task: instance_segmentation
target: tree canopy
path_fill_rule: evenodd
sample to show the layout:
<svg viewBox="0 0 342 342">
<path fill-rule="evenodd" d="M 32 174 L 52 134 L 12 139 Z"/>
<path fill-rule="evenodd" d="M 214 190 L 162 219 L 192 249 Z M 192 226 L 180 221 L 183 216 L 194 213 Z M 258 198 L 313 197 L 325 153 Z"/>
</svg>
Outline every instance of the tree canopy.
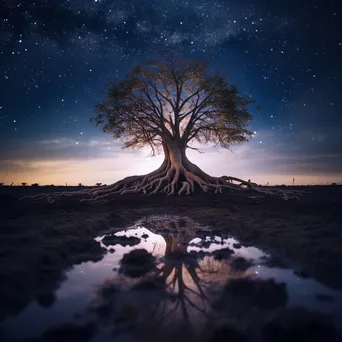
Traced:
<svg viewBox="0 0 342 342">
<path fill-rule="evenodd" d="M 159 60 L 146 62 L 135 67 L 124 80 L 119 80 L 109 84 L 106 98 L 101 102 L 96 104 L 96 117 L 92 119 L 99 125 L 103 125 L 104 132 L 111 134 L 114 138 L 123 141 L 124 148 L 138 149 L 146 145 L 150 146 L 153 156 L 158 151 L 162 145 L 172 141 L 177 141 L 179 147 L 188 148 L 193 141 L 197 141 L 202 144 L 209 143 L 228 149 L 232 143 L 243 143 L 252 134 L 247 128 L 247 122 L 252 119 L 247 106 L 253 102 L 249 97 L 241 95 L 236 87 L 228 82 L 223 76 L 218 73 L 210 75 L 207 64 L 200 61 L 169 56 Z"/>
</svg>

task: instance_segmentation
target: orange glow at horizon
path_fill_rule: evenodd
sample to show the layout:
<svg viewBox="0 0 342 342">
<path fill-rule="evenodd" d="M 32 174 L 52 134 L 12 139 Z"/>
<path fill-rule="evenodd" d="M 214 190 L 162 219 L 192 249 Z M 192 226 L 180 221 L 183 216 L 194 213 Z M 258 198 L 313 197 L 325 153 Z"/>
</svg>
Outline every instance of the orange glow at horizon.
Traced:
<svg viewBox="0 0 342 342">
<path fill-rule="evenodd" d="M 28 184 L 37 183 L 41 185 L 77 185 L 81 183 L 84 185 L 94 185 L 99 182 L 103 184 L 110 184 L 131 175 L 141 175 L 152 171 L 159 167 L 163 160 L 163 156 L 158 156 L 155 158 L 146 158 L 146 156 L 139 156 L 124 152 L 120 158 L 110 158 L 79 160 L 69 160 L 13 161 L 10 168 L 2 168 L 0 171 L 0 181 L 7 185 L 13 183 L 18 186 L 23 182 Z M 191 160 L 208 173 L 214 176 L 220 176 L 224 174 L 251 180 L 259 184 L 266 185 L 267 181 L 271 185 L 291 185 L 295 177 L 294 185 L 313 185 L 330 184 L 333 182 L 340 183 L 342 179 L 342 173 L 301 173 L 288 171 L 280 173 L 270 173 L 258 170 L 253 171 L 252 165 L 246 168 L 242 163 L 231 164 L 227 159 L 224 164 L 219 156 L 211 156 L 206 158 L 202 155 L 198 156 L 196 154 L 197 158 L 192 157 Z"/>
</svg>

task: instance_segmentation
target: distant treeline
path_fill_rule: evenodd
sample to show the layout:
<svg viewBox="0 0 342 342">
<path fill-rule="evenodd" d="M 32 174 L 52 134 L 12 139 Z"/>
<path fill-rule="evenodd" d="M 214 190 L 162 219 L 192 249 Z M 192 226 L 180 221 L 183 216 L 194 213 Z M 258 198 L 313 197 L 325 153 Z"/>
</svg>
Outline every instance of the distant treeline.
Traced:
<svg viewBox="0 0 342 342">
<path fill-rule="evenodd" d="M 39 183 L 35 183 L 29 184 L 25 182 L 20 183 L 16 183 L 6 184 L 2 182 L 0 182 L 0 187 L 3 186 L 18 186 L 23 187 L 27 186 L 36 187 L 96 187 L 105 186 L 108 184 L 97 183 L 94 185 L 85 185 L 81 183 L 79 183 L 76 185 L 69 184 L 61 185 L 56 185 L 52 184 L 48 185 L 40 185 Z M 338 183 L 337 182 L 321 184 L 309 185 L 287 185 L 283 184 L 279 185 L 271 185 L 268 183 L 264 185 L 258 184 L 259 187 L 304 187 L 331 186 L 342 186 L 342 181 Z"/>
<path fill-rule="evenodd" d="M 25 182 L 20 183 L 16 183 L 6 184 L 2 182 L 0 182 L 0 186 L 19 186 L 24 187 L 28 186 L 35 187 L 93 187 L 106 186 L 106 184 L 98 183 L 97 183 L 94 185 L 84 185 L 81 183 L 80 183 L 77 185 L 68 184 L 62 185 L 56 185 L 52 184 L 48 185 L 40 185 L 39 183 L 35 183 L 29 184 Z"/>
</svg>

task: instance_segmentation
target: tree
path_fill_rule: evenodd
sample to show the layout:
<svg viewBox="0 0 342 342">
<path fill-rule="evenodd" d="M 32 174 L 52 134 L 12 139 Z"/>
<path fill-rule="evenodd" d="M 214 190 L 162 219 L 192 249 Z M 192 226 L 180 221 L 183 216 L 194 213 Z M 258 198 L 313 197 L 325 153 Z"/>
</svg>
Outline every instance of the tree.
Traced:
<svg viewBox="0 0 342 342">
<path fill-rule="evenodd" d="M 231 144 L 245 142 L 252 133 L 246 128 L 246 122 L 252 119 L 247 107 L 253 102 L 249 98 L 241 95 L 235 86 L 231 85 L 219 74 L 209 75 L 206 64 L 197 61 L 176 59 L 172 56 L 168 56 L 162 60 L 148 62 L 140 66 L 135 67 L 126 79 L 109 85 L 107 96 L 104 100 L 96 105 L 97 116 L 93 119 L 97 125 L 103 126 L 103 131 L 122 141 L 125 148 L 139 149 L 144 146 L 150 146 L 152 155 L 163 151 L 165 158 L 160 168 L 148 175 L 129 177 L 117 183 L 111 190 L 123 194 L 132 192 L 178 194 L 195 192 L 197 190 L 205 192 L 212 190 L 220 193 L 224 187 L 234 187 L 231 183 L 236 180 L 240 183 L 244 181 L 230 177 L 212 177 L 205 173 L 198 167 L 189 161 L 186 155 L 186 148 L 197 149 L 191 145 L 194 140 L 200 143 L 213 143 L 224 148 L 230 148 Z"/>
<path fill-rule="evenodd" d="M 103 184 L 101 183 L 96 183 L 95 185 L 98 187 L 99 187 Z"/>
<path fill-rule="evenodd" d="M 83 200 L 92 202 L 105 201 L 118 194 L 137 193 L 148 194 L 164 193 L 168 195 L 179 194 L 190 194 L 196 192 L 210 192 L 221 193 L 223 189 L 245 190 L 252 189 L 261 192 L 284 196 L 284 191 L 258 188 L 256 184 L 234 177 L 227 176 L 215 177 L 209 175 L 188 159 L 186 153 L 187 149 L 199 150 L 193 146 L 193 142 L 204 144 L 210 143 L 229 150 L 232 144 L 246 142 L 252 133 L 247 129 L 247 124 L 251 117 L 248 106 L 254 102 L 250 98 L 239 93 L 238 89 L 218 73 L 210 74 L 206 63 L 195 60 L 182 59 L 172 54 L 166 54 L 162 58 L 136 66 L 125 79 L 110 83 L 105 98 L 95 105 L 96 116 L 90 120 L 102 127 L 104 132 L 123 142 L 123 148 L 132 149 L 139 149 L 145 146 L 150 146 L 152 155 L 162 152 L 165 159 L 158 169 L 146 175 L 128 177 L 114 184 L 98 189 L 88 190 L 82 193 Z M 59 197 L 64 194 L 59 193 L 54 196 Z"/>
<path fill-rule="evenodd" d="M 22 182 L 21 184 L 22 186 L 26 186 L 28 184 L 26 182 Z"/>
</svg>

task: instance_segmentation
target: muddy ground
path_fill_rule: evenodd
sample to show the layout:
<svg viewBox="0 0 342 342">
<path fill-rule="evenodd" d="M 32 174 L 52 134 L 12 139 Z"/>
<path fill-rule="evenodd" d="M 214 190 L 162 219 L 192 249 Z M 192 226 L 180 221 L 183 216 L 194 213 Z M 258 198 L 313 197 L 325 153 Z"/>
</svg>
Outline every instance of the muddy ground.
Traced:
<svg viewBox="0 0 342 342">
<path fill-rule="evenodd" d="M 187 216 L 201 224 L 211 226 L 214 235 L 232 235 L 243 243 L 260 247 L 267 251 L 273 251 L 281 262 L 288 260 L 302 274 L 307 274 L 331 287 L 342 288 L 342 186 L 319 186 L 298 188 L 308 192 L 303 195 L 300 201 L 287 201 L 262 196 L 252 199 L 248 197 L 256 194 L 236 193 L 229 193 L 221 195 L 205 194 L 184 197 L 156 195 L 152 196 L 128 195 L 120 196 L 106 205 L 92 206 L 82 203 L 63 200 L 54 204 L 35 203 L 28 201 L 18 201 L 19 197 L 34 193 L 61 191 L 59 187 L 0 187 L 0 321 L 6 317 L 19 312 L 30 302 L 35 299 L 42 305 L 49 307 L 54 303 L 54 293 L 63 279 L 64 272 L 74 264 L 84 261 L 100 259 L 105 251 L 92 239 L 112 227 L 123 228 L 146 216 L 161 214 L 173 214 Z"/>
</svg>

